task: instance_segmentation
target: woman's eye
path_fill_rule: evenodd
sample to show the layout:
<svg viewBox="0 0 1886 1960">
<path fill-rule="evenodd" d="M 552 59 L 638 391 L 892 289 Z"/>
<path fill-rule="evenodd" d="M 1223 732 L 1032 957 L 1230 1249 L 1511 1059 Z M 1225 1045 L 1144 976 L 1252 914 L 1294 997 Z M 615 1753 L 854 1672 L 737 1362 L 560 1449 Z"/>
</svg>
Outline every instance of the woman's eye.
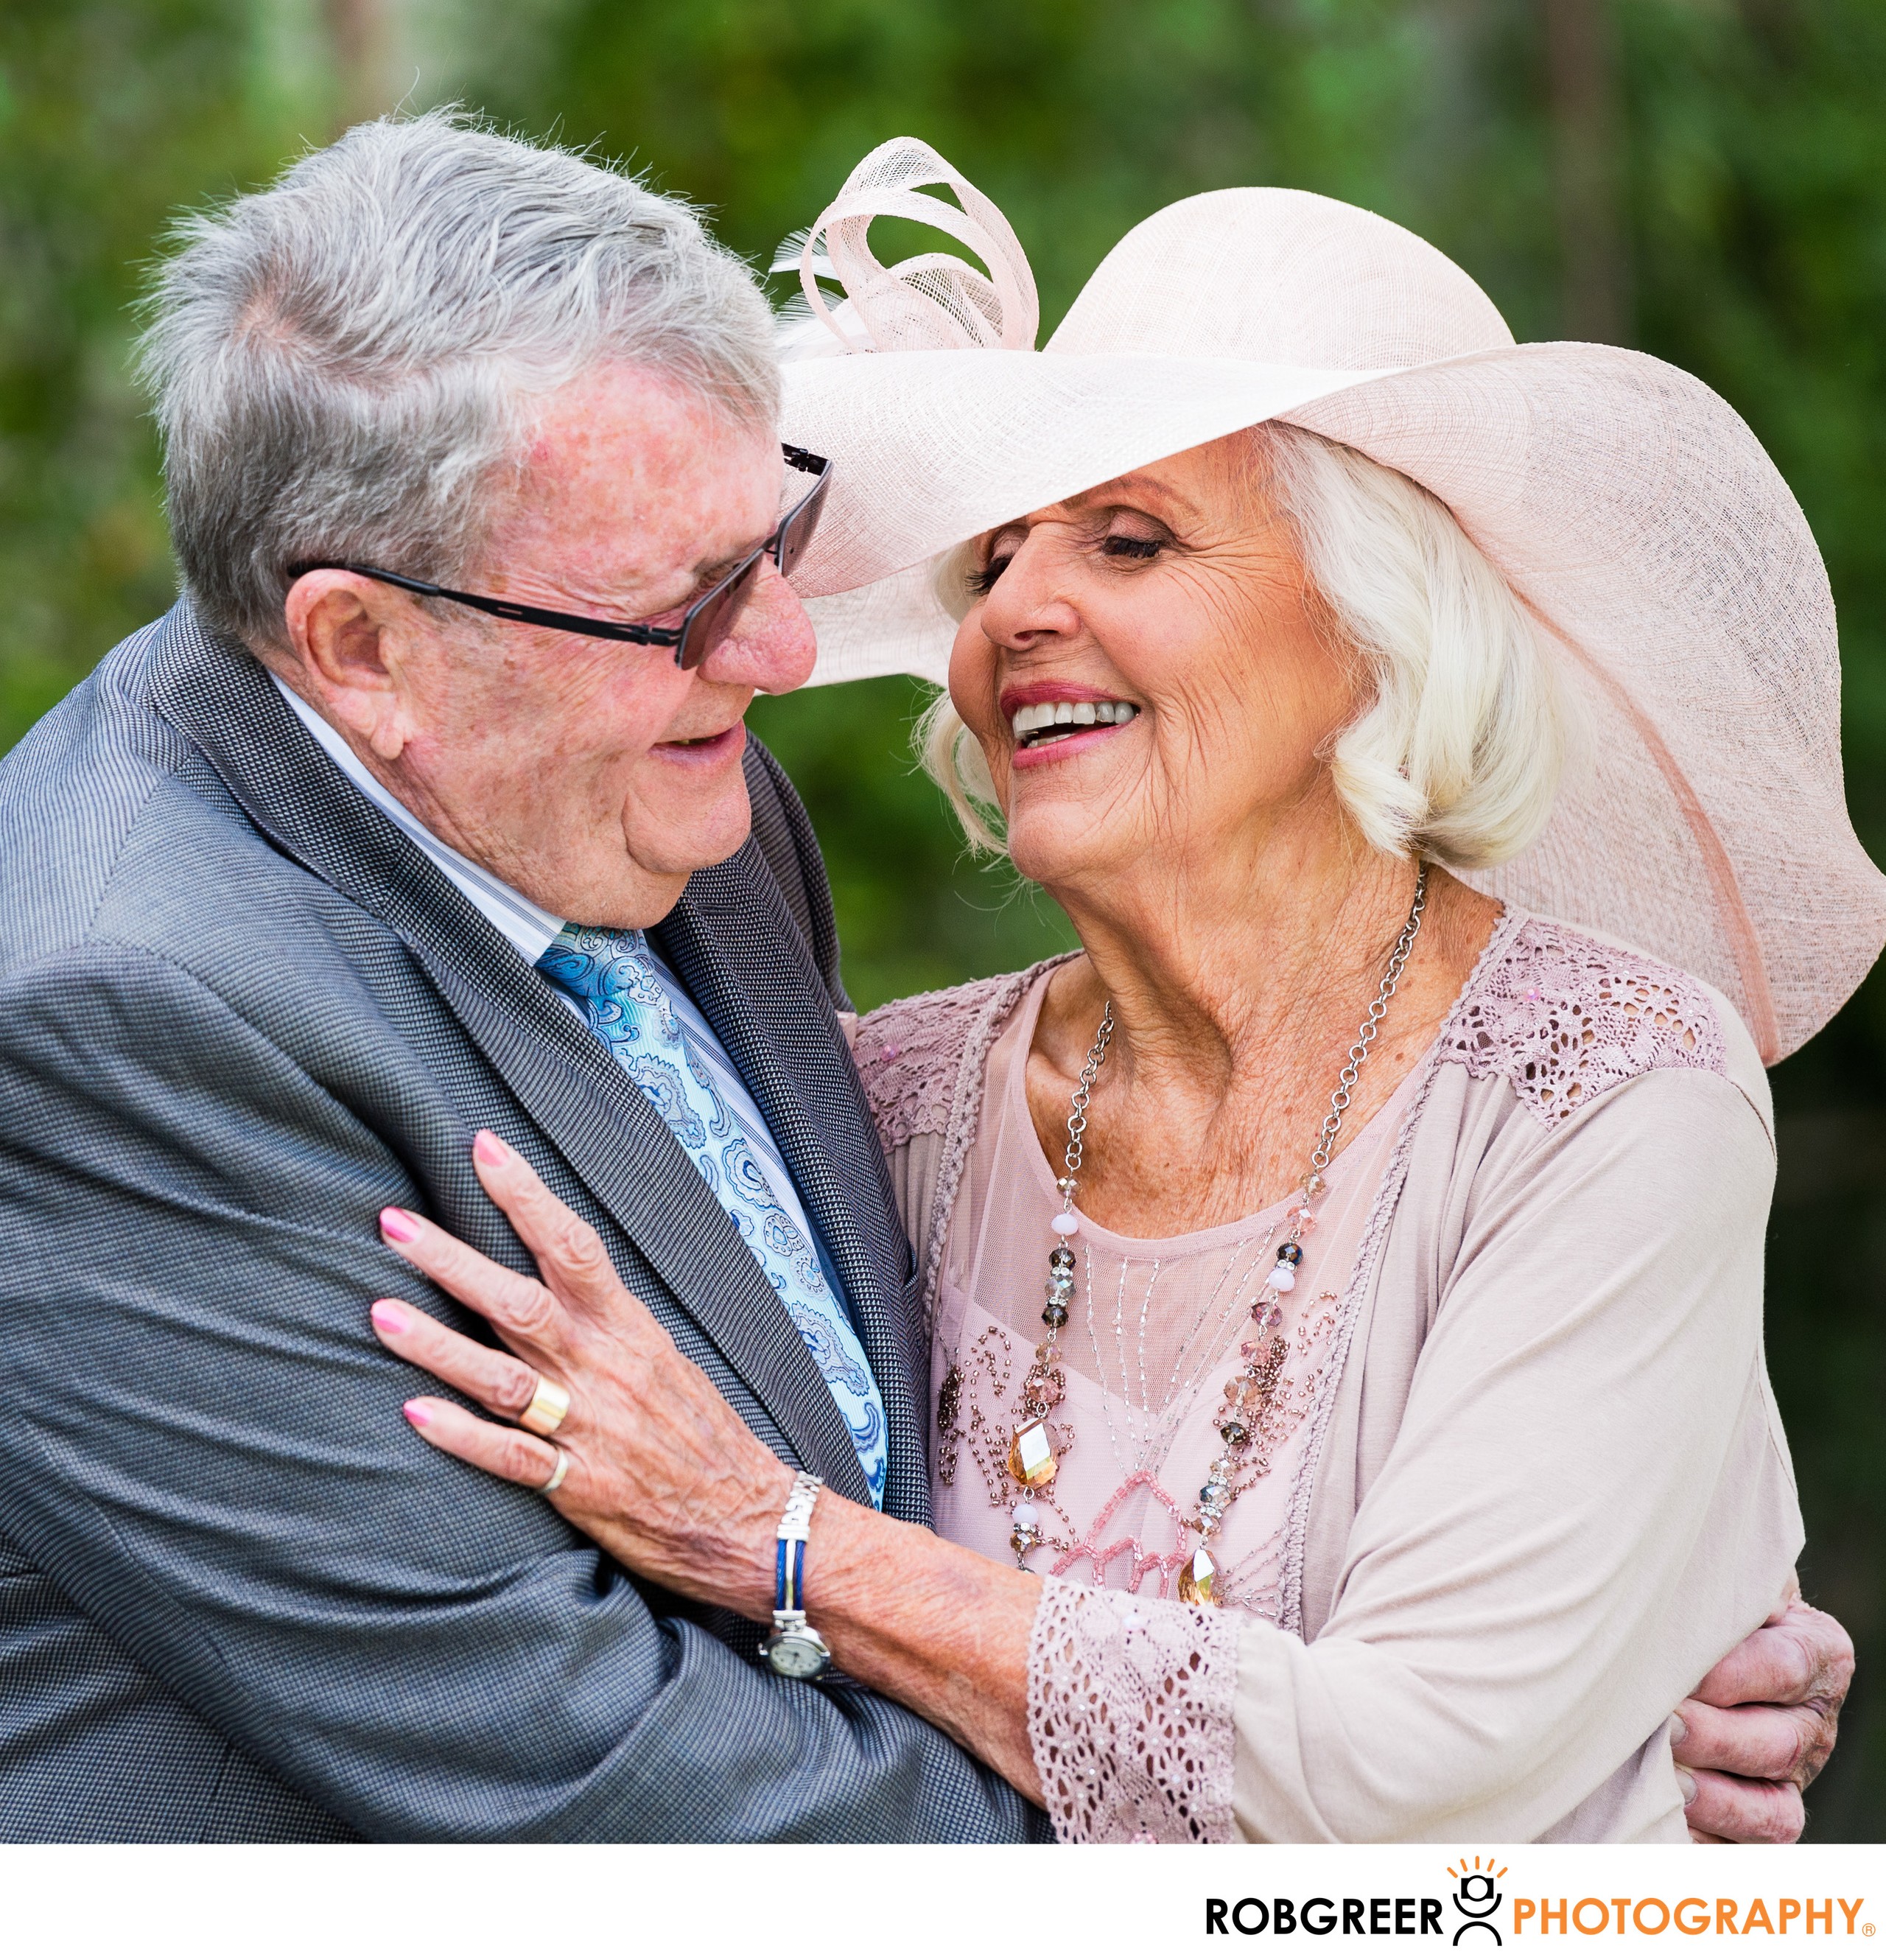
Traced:
<svg viewBox="0 0 1886 1960">
<path fill-rule="evenodd" d="M 994 555 L 984 568 L 970 574 L 967 582 L 972 591 L 980 596 L 987 597 L 1012 560 L 1012 554 Z"/>
<path fill-rule="evenodd" d="M 1102 548 L 1105 555 L 1144 561 L 1155 558 L 1163 548 L 1160 541 L 1115 534 L 1105 538 Z"/>
</svg>

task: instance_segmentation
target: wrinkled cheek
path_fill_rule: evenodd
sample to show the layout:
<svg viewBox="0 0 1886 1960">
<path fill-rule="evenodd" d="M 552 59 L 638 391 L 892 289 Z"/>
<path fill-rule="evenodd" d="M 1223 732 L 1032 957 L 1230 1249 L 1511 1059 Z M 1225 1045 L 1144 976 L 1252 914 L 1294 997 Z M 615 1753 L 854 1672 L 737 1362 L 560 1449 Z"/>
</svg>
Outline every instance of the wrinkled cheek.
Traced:
<svg viewBox="0 0 1886 1960">
<path fill-rule="evenodd" d="M 1147 824 L 1162 835 L 1180 834 L 1213 835 L 1249 817 L 1254 810 L 1290 786 L 1308 752 L 1292 730 L 1234 697 L 1228 700 L 1187 700 L 1181 710 L 1162 711 L 1155 724 L 1156 740 L 1145 772 L 1143 796 Z"/>
<path fill-rule="evenodd" d="M 948 671 L 948 689 L 957 713 L 965 723 L 980 734 L 995 727 L 998 717 L 995 699 L 997 688 L 997 650 L 975 624 L 978 615 L 973 612 L 959 628 L 953 644 Z"/>
<path fill-rule="evenodd" d="M 998 741 L 994 743 L 979 743 L 988 778 L 994 792 L 996 803 L 1006 820 L 1013 808 L 1013 772 L 1010 766 L 1010 751 L 1006 742 Z"/>
<path fill-rule="evenodd" d="M 965 762 L 969 764 L 965 785 L 978 800 L 987 788 L 992 788 L 997 807 L 1006 815 L 1011 807 L 1010 747 L 996 700 L 996 667 L 993 650 L 979 634 L 971 635 L 966 627 L 959 634 L 949 668 L 949 700 L 957 717 L 968 730 L 975 753 L 965 757 L 959 750 L 955 760 L 959 770 Z M 973 765 L 979 762 L 981 781 Z"/>
</svg>

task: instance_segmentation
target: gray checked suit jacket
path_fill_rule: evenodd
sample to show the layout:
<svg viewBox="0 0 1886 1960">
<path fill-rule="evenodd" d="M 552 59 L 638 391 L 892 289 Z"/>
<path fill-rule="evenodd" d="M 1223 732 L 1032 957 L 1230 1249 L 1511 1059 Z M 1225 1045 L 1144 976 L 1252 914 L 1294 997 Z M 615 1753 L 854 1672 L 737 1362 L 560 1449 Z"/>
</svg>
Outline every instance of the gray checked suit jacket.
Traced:
<svg viewBox="0 0 1886 1960">
<path fill-rule="evenodd" d="M 484 1335 L 378 1242 L 375 1214 L 387 1202 L 420 1210 L 495 1258 L 527 1270 L 529 1260 L 472 1175 L 469 1143 L 480 1125 L 504 1134 L 602 1234 L 622 1277 L 779 1456 L 863 1498 L 858 1462 L 836 1407 L 779 1300 L 658 1116 L 516 950 L 332 768 L 243 649 L 206 633 L 186 603 L 122 645 L 0 766 L 0 1828 L 6 1838 L 509 1840 L 1029 1839 L 1043 1834 L 1039 1813 L 922 1720 L 860 1688 L 781 1682 L 755 1662 L 755 1630 L 635 1582 L 533 1494 L 487 1478 L 425 1446 L 399 1415 L 425 1381 L 373 1338 L 367 1305 L 394 1290 Z M 747 1078 L 825 1237 L 855 1310 L 889 1421 L 889 1511 L 927 1522 L 921 1335 L 911 1309 L 910 1256 L 834 1007 L 841 1004 L 829 894 L 803 810 L 758 745 L 749 754 L 755 835 L 731 861 L 696 876 L 655 936 Z"/>
</svg>

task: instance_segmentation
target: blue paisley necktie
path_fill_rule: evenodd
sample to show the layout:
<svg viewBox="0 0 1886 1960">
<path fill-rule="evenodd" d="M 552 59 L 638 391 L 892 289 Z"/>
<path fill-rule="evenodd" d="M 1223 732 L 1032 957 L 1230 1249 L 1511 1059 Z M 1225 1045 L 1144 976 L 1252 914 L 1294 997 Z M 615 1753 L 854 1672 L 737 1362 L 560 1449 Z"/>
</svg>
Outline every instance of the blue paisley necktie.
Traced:
<svg viewBox="0 0 1886 1960">
<path fill-rule="evenodd" d="M 886 1466 L 886 1422 L 879 1392 L 787 1169 L 756 1103 L 692 1001 L 669 980 L 641 932 L 618 933 L 567 925 L 537 963 L 547 978 L 576 1002 L 589 1024 L 662 1117 L 739 1233 L 785 1306 L 845 1419 L 875 1503 L 881 1508 Z"/>
</svg>

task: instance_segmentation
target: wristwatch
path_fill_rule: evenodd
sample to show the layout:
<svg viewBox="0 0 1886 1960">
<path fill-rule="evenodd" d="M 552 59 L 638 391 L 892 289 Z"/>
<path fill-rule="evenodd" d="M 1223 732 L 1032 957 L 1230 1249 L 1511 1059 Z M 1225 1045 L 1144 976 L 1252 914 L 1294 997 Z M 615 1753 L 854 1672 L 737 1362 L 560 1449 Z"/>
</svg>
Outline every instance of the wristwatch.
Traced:
<svg viewBox="0 0 1886 1960">
<path fill-rule="evenodd" d="M 813 1507 L 823 1482 L 818 1478 L 801 1471 L 796 1477 L 778 1533 L 776 1592 L 772 1632 L 761 1644 L 759 1650 L 774 1672 L 789 1678 L 812 1681 L 824 1673 L 831 1664 L 830 1650 L 808 1621 L 803 1607 L 805 1553 Z"/>
</svg>

